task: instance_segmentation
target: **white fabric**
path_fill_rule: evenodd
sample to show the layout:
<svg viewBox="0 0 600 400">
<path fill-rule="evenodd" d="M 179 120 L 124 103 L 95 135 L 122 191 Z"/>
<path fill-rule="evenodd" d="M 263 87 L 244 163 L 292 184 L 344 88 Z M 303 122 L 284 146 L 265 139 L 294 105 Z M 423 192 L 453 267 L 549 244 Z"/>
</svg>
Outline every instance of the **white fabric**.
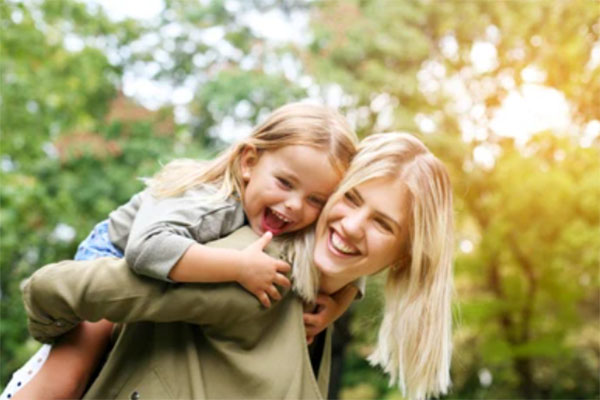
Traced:
<svg viewBox="0 0 600 400">
<path fill-rule="evenodd" d="M 17 391 L 21 389 L 35 376 L 47 359 L 52 346 L 48 344 L 44 344 L 21 368 L 14 372 L 11 379 L 0 396 L 0 400 L 7 400 L 12 398 Z"/>
</svg>

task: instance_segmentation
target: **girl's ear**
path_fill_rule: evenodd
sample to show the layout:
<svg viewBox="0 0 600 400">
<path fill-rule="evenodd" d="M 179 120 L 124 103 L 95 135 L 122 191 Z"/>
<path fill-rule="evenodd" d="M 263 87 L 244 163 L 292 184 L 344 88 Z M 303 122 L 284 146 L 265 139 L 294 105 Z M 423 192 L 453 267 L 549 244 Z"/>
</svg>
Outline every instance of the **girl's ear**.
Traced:
<svg viewBox="0 0 600 400">
<path fill-rule="evenodd" d="M 242 178 L 245 183 L 248 183 L 250 179 L 253 167 L 255 166 L 258 161 L 258 153 L 254 145 L 248 144 L 242 149 L 240 162 L 241 172 Z"/>
</svg>

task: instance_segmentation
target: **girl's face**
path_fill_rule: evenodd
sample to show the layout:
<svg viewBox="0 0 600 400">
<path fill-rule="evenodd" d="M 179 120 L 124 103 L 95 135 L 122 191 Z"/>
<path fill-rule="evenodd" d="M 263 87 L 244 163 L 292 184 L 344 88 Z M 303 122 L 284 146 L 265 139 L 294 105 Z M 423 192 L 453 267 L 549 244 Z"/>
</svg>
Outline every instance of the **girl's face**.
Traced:
<svg viewBox="0 0 600 400">
<path fill-rule="evenodd" d="M 275 235 L 299 230 L 315 222 L 323 206 L 338 184 L 341 178 L 330 162 L 326 151 L 314 147 L 299 145 L 288 145 L 275 150 L 265 151 L 259 154 L 254 147 L 248 146 L 241 155 L 242 178 L 245 184 L 243 199 L 243 207 L 252 229 L 260 235 L 269 230 Z"/>
<path fill-rule="evenodd" d="M 406 186 L 399 178 L 376 178 L 355 187 L 346 193 L 320 216 L 317 226 L 314 260 L 324 277 L 347 283 L 361 276 L 375 273 L 399 260 L 405 248 L 408 237 L 407 222 L 410 209 L 410 196 Z"/>
</svg>

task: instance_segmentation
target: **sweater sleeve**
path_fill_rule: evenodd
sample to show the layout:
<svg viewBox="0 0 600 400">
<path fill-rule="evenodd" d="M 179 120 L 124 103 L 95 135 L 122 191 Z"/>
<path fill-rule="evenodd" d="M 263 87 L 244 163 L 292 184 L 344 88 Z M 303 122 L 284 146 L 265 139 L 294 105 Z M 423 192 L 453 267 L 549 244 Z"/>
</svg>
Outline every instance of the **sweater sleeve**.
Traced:
<svg viewBox="0 0 600 400">
<path fill-rule="evenodd" d="M 130 323 L 144 321 L 163 323 L 179 321 L 208 326 L 228 326 L 236 323 L 240 317 L 249 318 L 264 309 L 254 296 L 235 283 L 213 284 L 172 284 L 137 275 L 130 270 L 123 259 L 101 258 L 89 261 L 65 261 L 43 267 L 34 273 L 23 285 L 23 298 L 28 318 L 28 327 L 33 337 L 42 342 L 51 342 L 55 338 L 67 332 L 83 320 L 94 321 L 106 319 L 116 323 Z M 250 229 L 241 229 L 228 237 L 210 245 L 229 248 L 243 248 L 257 238 Z M 270 252 L 278 250 L 270 244 L 268 248 Z M 236 314 L 232 310 L 241 311 Z"/>
<path fill-rule="evenodd" d="M 356 296 L 355 300 L 359 300 L 363 298 L 365 296 L 366 292 L 366 276 L 362 276 L 350 283 L 353 285 L 357 288 L 358 292 Z"/>
<path fill-rule="evenodd" d="M 133 222 L 124 252 L 127 264 L 138 274 L 169 282 L 168 276 L 171 270 L 191 245 L 195 243 L 206 243 L 220 238 L 232 232 L 244 224 L 244 215 L 240 203 L 232 199 L 221 201 L 208 200 L 209 192 L 205 189 L 189 191 L 178 197 L 156 198 L 149 193 L 145 193 Z"/>
</svg>

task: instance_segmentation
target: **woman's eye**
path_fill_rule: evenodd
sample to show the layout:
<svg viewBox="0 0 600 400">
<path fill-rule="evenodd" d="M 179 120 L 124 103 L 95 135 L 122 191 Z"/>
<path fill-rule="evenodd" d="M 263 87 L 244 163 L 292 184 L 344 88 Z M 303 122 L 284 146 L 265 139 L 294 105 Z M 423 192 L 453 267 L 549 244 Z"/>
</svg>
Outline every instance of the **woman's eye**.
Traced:
<svg viewBox="0 0 600 400">
<path fill-rule="evenodd" d="M 351 205 L 358 206 L 358 199 L 350 192 L 346 192 L 344 195 L 344 197 Z"/>
<path fill-rule="evenodd" d="M 283 178 L 277 177 L 277 180 L 280 185 L 284 188 L 286 189 L 290 189 L 292 188 L 292 184 L 287 179 Z"/>
<path fill-rule="evenodd" d="M 386 220 L 380 219 L 376 219 L 375 221 L 378 226 L 383 230 L 390 233 L 393 233 L 393 230 L 390 224 L 385 221 Z"/>
</svg>

